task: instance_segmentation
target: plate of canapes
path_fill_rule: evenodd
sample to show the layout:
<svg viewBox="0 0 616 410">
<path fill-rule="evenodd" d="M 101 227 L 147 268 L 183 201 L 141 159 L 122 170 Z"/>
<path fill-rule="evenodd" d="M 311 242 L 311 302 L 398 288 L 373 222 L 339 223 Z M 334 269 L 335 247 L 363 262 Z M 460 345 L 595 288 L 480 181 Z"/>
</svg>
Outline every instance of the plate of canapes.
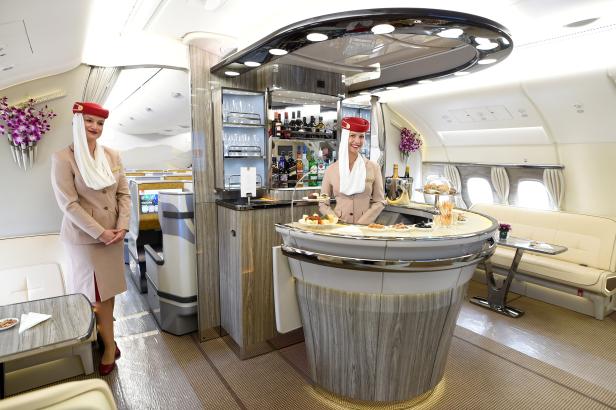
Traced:
<svg viewBox="0 0 616 410">
<path fill-rule="evenodd" d="M 407 225 L 400 223 L 397 224 L 389 226 L 391 230 L 398 232 L 408 232 L 412 230 L 412 226 L 411 225 Z"/>
<path fill-rule="evenodd" d="M 386 232 L 390 229 L 389 228 L 388 226 L 376 223 L 372 223 L 365 226 L 362 226 L 362 229 L 364 229 L 370 232 L 376 232 L 374 233 L 380 232 L 378 233 Z"/>
<path fill-rule="evenodd" d="M 303 215 L 301 219 L 297 222 L 301 225 L 308 228 L 325 230 L 332 229 L 337 227 L 338 217 L 334 215 L 321 216 L 317 214 L 311 215 Z"/>
<path fill-rule="evenodd" d="M 2 318 L 4 319 L 0 319 L 0 331 L 5 330 L 7 330 L 13 327 L 19 323 L 19 319 L 15 318 Z"/>
</svg>

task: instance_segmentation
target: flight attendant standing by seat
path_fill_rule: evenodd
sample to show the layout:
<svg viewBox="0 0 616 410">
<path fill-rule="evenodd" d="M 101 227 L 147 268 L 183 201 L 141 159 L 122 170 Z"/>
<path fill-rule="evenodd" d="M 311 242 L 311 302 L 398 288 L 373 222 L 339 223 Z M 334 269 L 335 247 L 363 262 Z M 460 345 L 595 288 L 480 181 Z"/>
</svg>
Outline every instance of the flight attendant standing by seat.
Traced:
<svg viewBox="0 0 616 410">
<path fill-rule="evenodd" d="M 101 337 L 105 348 L 99 367 L 99 374 L 106 375 L 115 368 L 115 360 L 121 356 L 114 339 L 113 318 L 114 296 L 127 290 L 124 275 L 123 240 L 129 226 L 131 201 L 128 185 L 118 153 L 97 143 L 97 139 L 101 136 L 105 120 L 110 112 L 96 103 L 78 102 L 73 105 L 73 144 L 54 154 L 52 158 L 52 184 L 57 202 L 64 214 L 60 236 L 67 251 L 69 263 L 66 284 L 68 293 L 83 293 L 93 303 Z"/>
<path fill-rule="evenodd" d="M 326 170 L 322 184 L 321 192 L 336 198 L 336 205 L 334 211 L 327 202 L 320 203 L 319 209 L 323 215 L 334 214 L 344 222 L 359 224 L 369 224 L 374 222 L 385 206 L 383 181 L 379 166 L 365 158 L 360 153 L 365 141 L 365 135 L 370 125 L 367 120 L 357 117 L 344 117 L 341 122 L 342 132 L 339 152 L 340 158 Z"/>
</svg>

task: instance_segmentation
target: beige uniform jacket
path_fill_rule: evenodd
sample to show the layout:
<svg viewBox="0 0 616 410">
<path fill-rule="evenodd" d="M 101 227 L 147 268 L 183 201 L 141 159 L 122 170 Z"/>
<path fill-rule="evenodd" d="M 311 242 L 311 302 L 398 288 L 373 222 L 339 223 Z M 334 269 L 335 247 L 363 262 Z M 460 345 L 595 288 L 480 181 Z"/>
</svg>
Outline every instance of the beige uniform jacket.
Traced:
<svg viewBox="0 0 616 410">
<path fill-rule="evenodd" d="M 58 204 L 64 215 L 61 228 L 61 240 L 73 244 L 84 244 L 99 243 L 98 237 L 102 234 L 105 229 L 129 229 L 129 222 L 131 206 L 130 192 L 119 154 L 111 149 L 104 148 L 109 164 L 117 183 L 101 190 L 95 190 L 88 187 L 85 183 L 76 164 L 72 146 L 55 153 L 52 158 L 52 184 Z"/>
<path fill-rule="evenodd" d="M 321 203 L 318 208 L 323 215 L 334 213 L 343 221 L 348 223 L 365 224 L 373 223 L 382 211 L 385 205 L 383 182 L 380 169 L 377 164 L 362 157 L 366 165 L 366 175 L 365 188 L 364 192 L 351 195 L 345 195 L 339 191 L 339 182 L 340 178 L 339 167 L 339 162 L 336 162 L 327 168 L 322 183 L 321 192 L 326 194 L 336 199 L 335 209 L 333 211 L 328 202 Z"/>
</svg>

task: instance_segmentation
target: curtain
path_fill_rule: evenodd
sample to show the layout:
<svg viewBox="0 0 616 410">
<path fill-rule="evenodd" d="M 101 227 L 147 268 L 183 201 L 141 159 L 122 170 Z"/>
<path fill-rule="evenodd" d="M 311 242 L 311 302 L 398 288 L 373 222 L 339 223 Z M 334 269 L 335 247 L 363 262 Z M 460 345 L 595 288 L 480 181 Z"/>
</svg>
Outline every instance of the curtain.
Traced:
<svg viewBox="0 0 616 410">
<path fill-rule="evenodd" d="M 121 70 L 119 67 L 103 67 L 93 66 L 90 70 L 84 90 L 83 95 L 83 101 L 94 102 L 103 105 L 110 93 L 114 85 L 117 80 Z"/>
<path fill-rule="evenodd" d="M 504 167 L 491 167 L 491 178 L 492 184 L 497 194 L 499 203 L 506 205 L 508 204 L 508 199 L 510 187 L 508 175 Z"/>
<path fill-rule="evenodd" d="M 543 182 L 546 187 L 552 204 L 555 209 L 560 210 L 564 194 L 565 185 L 564 175 L 561 169 L 545 169 L 543 175 Z"/>
<path fill-rule="evenodd" d="M 455 196 L 455 206 L 462 209 L 466 209 L 467 207 L 461 195 L 461 180 L 460 175 L 458 170 L 455 166 L 447 164 L 444 169 L 445 177 L 451 182 L 453 186 L 456 190 L 459 195 Z"/>
</svg>

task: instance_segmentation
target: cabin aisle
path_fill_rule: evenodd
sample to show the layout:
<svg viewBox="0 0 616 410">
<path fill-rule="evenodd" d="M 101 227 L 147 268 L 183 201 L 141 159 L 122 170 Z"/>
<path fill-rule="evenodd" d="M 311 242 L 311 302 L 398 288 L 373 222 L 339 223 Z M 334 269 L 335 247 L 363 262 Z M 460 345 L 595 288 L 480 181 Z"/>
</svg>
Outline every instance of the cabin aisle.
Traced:
<svg viewBox="0 0 616 410">
<path fill-rule="evenodd" d="M 418 409 L 529 409 L 534 408 L 557 409 L 616 409 L 616 383 L 612 380 L 616 370 L 616 353 L 609 347 L 616 333 L 616 315 L 601 321 L 537 301 L 513 295 L 513 305 L 526 310 L 526 315 L 516 321 L 464 302 L 452 343 L 444 380 L 426 400 L 412 407 Z M 351 405 L 319 394 L 308 382 L 305 345 L 301 343 L 245 361 L 240 361 L 222 338 L 200 343 L 195 335 L 178 337 L 159 331 L 143 297 L 127 276 L 128 291 L 116 300 L 116 325 L 118 347 L 123 351 L 117 370 L 104 378 L 111 387 L 119 409 L 346 409 Z M 353 403 L 354 408 L 374 408 L 393 409 L 410 408 L 405 404 L 376 407 Z M 469 294 L 481 294 L 484 290 L 483 284 L 471 282 Z"/>
</svg>

